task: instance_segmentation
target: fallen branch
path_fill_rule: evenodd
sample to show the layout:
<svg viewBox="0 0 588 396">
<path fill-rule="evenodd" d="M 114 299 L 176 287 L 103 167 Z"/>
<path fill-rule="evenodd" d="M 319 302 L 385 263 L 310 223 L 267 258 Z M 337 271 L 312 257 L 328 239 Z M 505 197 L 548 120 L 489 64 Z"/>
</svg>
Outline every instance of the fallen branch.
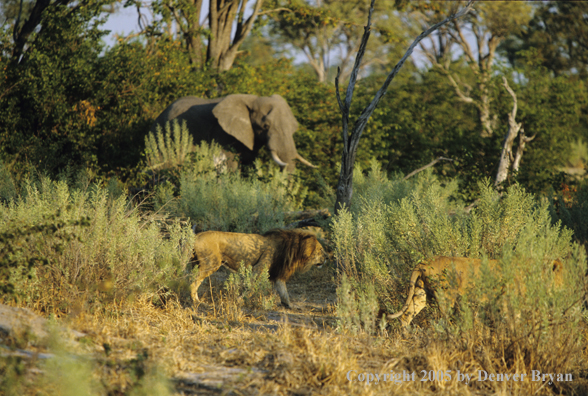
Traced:
<svg viewBox="0 0 588 396">
<path fill-rule="evenodd" d="M 330 215 L 328 209 L 321 209 L 319 210 L 307 210 L 292 212 L 286 212 L 284 215 L 285 218 L 291 221 L 294 220 L 303 220 L 316 217 L 317 216 L 321 216 L 326 217 Z"/>
<path fill-rule="evenodd" d="M 299 228 L 306 227 L 322 227 L 317 220 L 324 220 L 330 217 L 330 212 L 326 209 L 319 210 L 313 210 L 298 212 L 301 216 L 305 216 L 311 214 L 313 218 L 306 218 L 292 223 L 287 225 L 286 228 L 289 229 Z"/>
</svg>

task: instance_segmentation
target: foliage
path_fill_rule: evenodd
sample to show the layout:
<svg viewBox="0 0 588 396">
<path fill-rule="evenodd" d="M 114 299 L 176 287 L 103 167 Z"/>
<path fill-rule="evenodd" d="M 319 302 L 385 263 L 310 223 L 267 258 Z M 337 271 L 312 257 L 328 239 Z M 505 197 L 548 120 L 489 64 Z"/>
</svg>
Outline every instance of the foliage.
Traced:
<svg viewBox="0 0 588 396">
<path fill-rule="evenodd" d="M 0 202 L 7 202 L 13 200 L 17 195 L 17 191 L 15 183 L 13 177 L 10 172 L 4 164 L 4 163 L 0 161 Z"/>
<path fill-rule="evenodd" d="M 270 6 L 283 9 L 281 13 L 268 14 L 267 20 L 270 34 L 283 50 L 293 50 L 305 56 L 319 82 L 334 82 L 335 67 L 340 67 L 344 81 L 351 72 L 354 57 L 359 48 L 363 26 L 368 18 L 369 2 L 346 2 L 329 0 L 317 2 L 298 0 L 273 0 Z M 406 35 L 401 27 L 400 18 L 395 11 L 394 2 L 387 0 L 376 2 L 373 18 L 374 30 L 367 48 L 367 61 L 362 66 L 362 71 L 367 70 L 382 62 L 392 53 L 397 54 L 399 48 L 405 45 Z"/>
<path fill-rule="evenodd" d="M 445 180 L 459 178 L 459 194 L 462 199 L 471 201 L 478 195 L 478 183 L 488 177 L 494 178 L 502 145 L 507 129 L 507 115 L 512 109 L 512 99 L 499 83 L 500 76 L 495 76 L 491 82 L 492 112 L 499 115 L 494 134 L 491 138 L 481 138 L 479 132 L 481 127 L 474 108 L 454 98 L 453 89 L 442 75 L 431 70 L 417 77 L 403 76 L 391 88 L 395 95 L 385 95 L 366 127 L 357 159 L 365 170 L 371 157 L 377 159 L 388 174 L 399 171 L 407 173 L 428 163 L 440 155 L 455 160 L 436 165 L 435 173 Z M 518 97 L 517 122 L 522 122 L 527 136 L 537 135 L 533 141 L 526 145 L 518 175 L 511 175 L 509 183 L 519 182 L 534 193 L 547 193 L 551 190 L 558 190 L 566 175 L 561 175 L 561 168 L 570 154 L 570 147 L 582 134 L 582 114 L 586 101 L 583 85 L 562 77 L 553 79 L 540 69 L 535 71 L 528 67 L 525 78 L 518 83 L 509 82 Z M 379 77 L 367 81 L 357 89 L 356 102 L 352 109 L 352 114 L 358 114 L 370 98 L 370 94 L 383 80 Z M 476 80 L 466 67 L 455 71 L 460 74 L 463 82 L 473 84 Z"/>
<path fill-rule="evenodd" d="M 316 83 L 316 79 L 282 58 L 253 66 L 244 58 L 237 58 L 229 72 L 219 73 L 209 69 L 195 70 L 185 43 L 166 34 L 145 33 L 146 40 L 121 39 L 111 48 L 104 48 L 100 20 L 93 17 L 102 7 L 102 2 L 72 8 L 58 8 L 45 17 L 42 31 L 35 33 L 19 63 L 13 64 L 9 56 L 13 48 L 8 29 L 2 30 L 0 66 L 0 119 L 1 156 L 6 167 L 14 173 L 14 186 L 18 185 L 24 176 L 39 171 L 54 177 L 68 167 L 74 171 L 89 168 L 99 181 L 115 175 L 128 187 L 143 186 L 147 180 L 142 159 L 145 137 L 154 118 L 170 103 L 181 96 L 218 97 L 233 93 L 248 93 L 262 95 L 280 94 L 286 98 L 301 126 L 295 138 L 300 154 L 318 166 L 318 170 L 301 169 L 300 181 L 309 190 L 304 207 L 326 206 L 323 198 L 336 183 L 341 152 L 340 119 L 333 88 Z M 386 95 L 370 120 L 356 158 L 364 170 L 372 158 L 377 159 L 388 174 L 411 171 L 442 155 L 457 161 L 436 166 L 435 173 L 448 179 L 459 177 L 461 198 L 471 201 L 477 194 L 478 181 L 494 174 L 506 125 L 506 114 L 511 108 L 511 100 L 495 81 L 489 81 L 491 111 L 499 117 L 496 132 L 490 140 L 478 137 L 481 125 L 475 108 L 456 99 L 454 90 L 445 77 L 434 71 L 422 70 L 418 73 L 401 73 L 393 83 L 394 94 Z M 545 70 L 536 68 L 542 53 L 536 46 L 517 54 L 517 69 L 494 68 L 508 77 L 514 69 L 520 76 L 511 85 L 519 97 L 518 121 L 523 122 L 527 135 L 537 134 L 537 138 L 527 146 L 519 175 L 514 175 L 509 182 L 519 182 L 534 193 L 558 190 L 566 177 L 560 171 L 571 143 L 582 137 L 585 123 L 584 109 L 586 101 L 583 83 L 575 76 L 562 75 L 554 79 Z M 344 35 L 331 38 L 340 44 L 350 37 L 354 43 L 363 24 L 349 21 L 366 13 L 363 4 L 352 13 L 347 10 L 355 4 L 323 3 L 323 8 L 339 10 L 325 17 Z M 352 114 L 361 111 L 373 91 L 381 82 L 378 72 L 391 67 L 382 64 L 360 80 Z M 293 2 L 296 13 L 282 13 L 280 18 L 292 17 L 310 31 L 321 19 L 314 12 L 324 13 L 308 3 Z M 514 11 L 506 26 L 485 26 L 487 20 L 494 20 L 493 5 L 479 4 L 484 10 L 474 24 L 502 32 L 519 18 Z M 476 83 L 474 72 L 460 60 L 450 63 L 449 70 L 463 82 L 473 87 Z M 403 34 L 386 34 L 376 25 L 378 39 L 392 41 L 382 55 L 391 58 L 396 47 L 402 47 Z M 418 11 L 432 17 L 443 12 L 438 4 L 426 4 L 430 10 Z M 406 25 L 414 14 L 392 13 Z M 572 13 L 557 5 L 559 18 Z M 271 163 L 265 148 L 260 156 L 264 163 Z M 376 13 L 389 14 L 393 8 L 383 6 Z M 15 195 L 9 190 L 3 200 Z"/>
<path fill-rule="evenodd" d="M 531 49 L 535 49 L 537 62 L 555 75 L 578 74 L 583 81 L 587 76 L 588 54 L 586 50 L 586 42 L 588 38 L 586 28 L 586 14 L 587 4 L 583 2 L 568 2 L 549 1 L 541 3 L 537 6 L 527 29 L 516 31 L 499 49 L 507 58 L 514 67 L 526 62 L 524 53 Z"/>
<path fill-rule="evenodd" d="M 556 307 L 562 312 L 581 296 L 583 263 L 582 254 L 571 241 L 572 232 L 552 223 L 547 202 L 537 204 L 533 197 L 518 186 L 512 186 L 502 197 L 487 184 L 480 185 L 481 194 L 478 205 L 469 215 L 465 214 L 459 204 L 450 200 L 456 189 L 456 183 L 443 187 L 430 173 L 421 174 L 415 181 L 389 180 L 377 168 L 366 177 L 356 174 L 356 198 L 350 212 L 345 211 L 334 220 L 332 229 L 335 254 L 340 270 L 355 290 L 363 290 L 368 284 L 373 285 L 380 306 L 388 312 L 394 312 L 404 303 L 399 297 L 414 265 L 435 256 L 492 258 L 501 259 L 500 278 L 493 281 L 518 291 L 512 282 L 519 282 L 525 270 L 530 274 L 526 288 L 536 290 L 538 294 L 529 293 L 529 299 L 506 302 L 515 306 L 517 312 L 533 309 L 537 310 L 537 304 L 529 305 L 533 301 L 542 301 L 541 306 Z M 573 290 L 572 297 L 564 298 L 562 294 L 550 293 L 537 282 L 544 281 L 550 272 L 545 263 L 555 259 L 565 260 L 567 290 Z M 500 301 L 500 294 L 487 295 L 474 301 Z M 547 309 L 536 314 L 544 318 L 552 312 Z M 500 290 L 492 289 L 492 293 L 500 293 Z M 516 298 L 508 294 L 507 298 Z"/>
<path fill-rule="evenodd" d="M 0 114 L 5 122 L 0 127 L 0 134 L 4 140 L 2 154 L 12 168 L 24 171 L 28 162 L 52 175 L 57 175 L 66 165 L 78 169 L 91 168 L 102 176 L 109 172 L 116 172 L 126 180 L 139 162 L 145 135 L 153 118 L 168 104 L 179 96 L 191 94 L 204 96 L 217 85 L 210 73 L 193 73 L 179 42 L 160 41 L 150 47 L 137 42 L 126 43 L 122 38 L 113 48 L 104 49 L 101 39 L 104 34 L 99 28 L 100 21 L 90 20 L 93 16 L 86 6 L 82 4 L 79 18 L 60 18 L 61 14 L 50 15 L 44 31 L 49 32 L 37 38 L 27 51 L 28 55 L 16 66 L 6 62 L 3 67 L 6 72 L 4 81 L 0 81 Z"/>
<path fill-rule="evenodd" d="M 374 334 L 378 311 L 378 303 L 373 284 L 363 283 L 359 284 L 352 279 L 347 278 L 347 274 L 343 274 L 340 285 L 337 289 L 337 296 L 338 300 L 337 307 L 338 325 L 340 329 L 350 331 L 353 335 L 362 331 L 368 334 Z M 381 321 L 385 324 L 385 318 Z"/>
<path fill-rule="evenodd" d="M 163 132 L 160 125 L 157 125 L 156 134 L 150 133 L 145 138 L 145 151 L 146 161 L 149 169 L 153 170 L 160 169 L 167 169 L 180 166 L 184 163 L 188 154 L 194 150 L 193 139 L 189 133 L 185 120 L 181 127 L 177 120 L 173 120 L 165 124 L 165 132 Z"/>
<path fill-rule="evenodd" d="M 562 194 L 555 199 L 551 200 L 550 210 L 554 224 L 560 221 L 562 225 L 573 231 L 574 239 L 583 246 L 588 246 L 588 186 L 583 182 L 576 191 L 564 190 Z"/>
<path fill-rule="evenodd" d="M 19 275 L 18 271 L 11 272 L 14 291 L 20 300 L 26 302 L 35 301 L 49 312 L 67 312 L 73 308 L 69 302 L 74 300 L 82 305 L 114 298 L 126 297 L 140 290 L 155 292 L 180 273 L 191 252 L 183 247 L 190 246 L 193 235 L 190 228 L 182 225 L 177 221 L 163 222 L 164 218 L 141 214 L 137 208 L 133 208 L 124 195 L 114 199 L 103 187 L 93 186 L 83 190 L 70 187 L 64 182 L 55 182 L 43 177 L 38 183 L 26 182 L 21 196 L 11 204 L 0 206 L 0 232 L 4 235 L 14 234 L 19 224 L 17 237 L 30 235 L 29 230 L 44 231 L 34 235 L 34 243 L 27 246 L 31 253 L 46 260 L 47 265 L 33 267 L 29 277 Z M 66 227 L 79 238 L 66 239 L 49 231 Z M 57 211 L 61 214 L 59 222 L 43 220 Z M 80 218 L 90 218 L 83 224 L 75 222 Z M 63 244 L 59 251 L 53 248 L 58 243 Z M 168 234 L 166 238 L 161 232 L 162 227 Z M 16 245 L 15 252 L 24 250 Z"/>
<path fill-rule="evenodd" d="M 241 177 L 239 173 L 231 172 L 217 173 L 213 160 L 214 151 L 204 142 L 197 148 L 191 164 L 185 166 L 180 177 L 180 196 L 176 203 L 170 203 L 168 210 L 175 215 L 188 217 L 195 223 L 198 230 L 214 230 L 240 232 L 264 232 L 270 229 L 283 226 L 284 212 L 298 208 L 295 197 L 304 198 L 304 190 L 297 181 L 275 167 L 271 168 L 265 174 L 258 165 L 258 172 L 248 177 Z"/>
<path fill-rule="evenodd" d="M 154 1 L 151 5 L 154 15 L 158 15 L 147 28 L 148 36 L 162 36 L 168 39 L 181 40 L 189 53 L 191 63 L 193 67 L 203 70 L 210 68 L 221 71 L 226 71 L 230 70 L 237 56 L 241 45 L 251 32 L 257 17 L 263 4 L 263 0 L 250 1 L 244 0 L 225 2 L 207 1 L 207 25 L 205 29 L 200 22 L 203 0 L 191 1 L 184 1 L 180 0 L 171 2 L 159 1 Z M 205 54 L 203 40 L 206 36 L 206 49 Z M 246 9 L 249 15 L 245 18 Z M 177 34 L 173 33 L 177 28 Z"/>
<path fill-rule="evenodd" d="M 526 135 L 537 134 L 537 138 L 526 146 L 521 168 L 516 180 L 533 192 L 548 192 L 552 190 L 559 191 L 562 181 L 566 176 L 561 174 L 561 169 L 570 158 L 572 145 L 581 137 L 585 135 L 583 123 L 585 108 L 588 103 L 585 87 L 583 82 L 570 79 L 563 76 L 550 78 L 545 68 L 536 66 L 531 61 L 527 68 L 523 69 L 528 82 L 520 86 L 521 94 L 519 98 L 520 110 L 516 120 L 523 123 Z M 532 59 L 535 55 L 529 54 Z"/>
<path fill-rule="evenodd" d="M 239 307 L 244 307 L 255 310 L 267 310 L 273 308 L 277 301 L 277 296 L 273 292 L 273 288 L 268 276 L 267 271 L 255 271 L 249 266 L 245 265 L 241 265 L 237 273 L 231 274 L 225 284 L 226 295 L 228 299 Z"/>
<path fill-rule="evenodd" d="M 73 13 L 66 7 L 56 8 L 45 15 L 43 28 L 18 64 L 10 63 L 5 66 L 4 94 L 1 99 L 0 114 L 3 121 L 0 133 L 4 140 L 3 155 L 14 155 L 16 160 L 29 161 L 41 168 L 51 169 L 71 163 L 83 163 L 94 167 L 97 158 L 88 150 L 96 144 L 96 136 L 88 133 L 96 121 L 96 106 L 87 99 L 97 88 L 94 74 L 98 56 L 102 48 L 101 39 L 104 34 L 98 28 L 100 21 L 92 21 L 97 11 L 95 6 L 89 6 Z"/>
<path fill-rule="evenodd" d="M 70 242 L 76 237 L 70 231 L 73 226 L 89 226 L 89 219 L 74 220 L 62 221 L 60 211 L 54 214 L 43 216 L 42 221 L 32 224 L 14 219 L 0 234 L 0 292 L 5 295 L 12 295 L 15 291 L 14 282 L 19 279 L 32 278 L 31 273 L 38 268 L 50 263 L 45 255 L 49 252 L 62 253 L 65 244 Z"/>
</svg>

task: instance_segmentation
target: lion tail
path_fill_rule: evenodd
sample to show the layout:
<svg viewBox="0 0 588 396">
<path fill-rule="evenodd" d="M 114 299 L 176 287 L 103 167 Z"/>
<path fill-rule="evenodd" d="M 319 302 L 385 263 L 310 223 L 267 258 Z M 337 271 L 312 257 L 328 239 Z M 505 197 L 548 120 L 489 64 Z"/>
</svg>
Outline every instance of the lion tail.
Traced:
<svg viewBox="0 0 588 396">
<path fill-rule="evenodd" d="M 403 307 L 397 312 L 393 314 L 388 314 L 386 319 L 395 319 L 401 316 L 409 309 L 409 305 L 414 296 L 416 286 L 416 282 L 421 274 L 419 270 L 414 270 L 411 276 L 410 283 L 410 290 L 405 303 Z"/>
</svg>

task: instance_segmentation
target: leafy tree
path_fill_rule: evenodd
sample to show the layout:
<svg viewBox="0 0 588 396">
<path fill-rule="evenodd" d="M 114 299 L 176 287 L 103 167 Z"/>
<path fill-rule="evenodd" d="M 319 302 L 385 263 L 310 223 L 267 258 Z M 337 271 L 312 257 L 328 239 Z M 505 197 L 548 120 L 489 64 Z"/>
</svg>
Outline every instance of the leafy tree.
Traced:
<svg viewBox="0 0 588 396">
<path fill-rule="evenodd" d="M 491 81 L 497 48 L 509 35 L 521 32 L 531 17 L 531 6 L 525 2 L 510 2 L 506 3 L 488 2 L 477 2 L 474 11 L 461 20 L 456 20 L 447 25 L 434 36 L 430 37 L 430 46 L 426 47 L 421 43 L 421 49 L 434 68 L 446 76 L 453 87 L 458 100 L 475 105 L 482 128 L 480 133 L 482 137 L 489 137 L 493 135 L 496 124 L 496 114 L 492 114 L 491 103 Z M 420 23 L 425 26 L 433 22 L 444 18 L 458 9 L 459 3 L 441 3 L 422 12 Z M 454 46 L 459 47 L 464 56 L 457 61 L 461 63 L 464 59 L 471 70 L 475 79 L 474 81 L 462 80 L 452 68 Z M 471 46 L 466 36 L 468 29 L 475 37 L 475 47 Z"/>
<path fill-rule="evenodd" d="M 51 10 L 47 9 L 42 13 L 42 27 L 29 43 L 18 62 L 3 57 L 5 71 L 0 110 L 3 121 L 0 132 L 3 143 L 1 152 L 21 161 L 29 161 L 35 165 L 50 170 L 59 165 L 67 165 L 68 159 L 78 163 L 95 164 L 95 159 L 88 149 L 95 145 L 96 139 L 89 131 L 96 122 L 97 106 L 88 100 L 98 89 L 95 78 L 96 63 L 102 47 L 101 39 L 104 34 L 97 28 L 101 21 L 94 19 L 100 12 L 102 4 L 73 8 L 62 6 L 52 6 Z M 4 47 L 14 56 L 23 50 L 18 41 Z"/>
<path fill-rule="evenodd" d="M 304 55 L 316 75 L 319 82 L 326 82 L 330 68 L 338 65 L 341 69 L 343 78 L 347 79 L 351 72 L 353 56 L 359 49 L 363 27 L 368 14 L 369 4 L 364 1 L 349 1 L 327 0 L 312 1 L 294 0 L 273 0 L 272 5 L 277 8 L 282 7 L 283 11 L 268 17 L 271 35 L 277 38 L 281 47 L 293 47 L 295 51 Z M 406 41 L 406 34 L 399 29 L 401 25 L 392 0 L 385 0 L 376 4 L 373 17 L 375 33 L 367 48 L 366 62 L 361 66 L 364 71 L 375 65 L 386 63 L 386 56 L 398 46 L 402 47 Z M 332 59 L 337 52 L 336 61 Z"/>
<path fill-rule="evenodd" d="M 385 95 L 366 127 L 360 148 L 363 152 L 357 156 L 364 170 L 368 164 L 364 158 L 375 157 L 382 165 L 383 169 L 390 173 L 399 172 L 406 174 L 440 156 L 452 158 L 454 162 L 436 166 L 435 171 L 441 176 L 448 179 L 458 178 L 460 182 L 459 193 L 463 199 L 472 200 L 477 196 L 478 182 L 495 176 L 503 140 L 506 133 L 508 113 L 512 110 L 512 97 L 503 89 L 491 90 L 493 110 L 499 117 L 494 136 L 490 138 L 482 138 L 479 133 L 480 127 L 478 115 L 474 107 L 465 102 L 448 100 L 454 94 L 454 90 L 443 75 L 431 70 L 416 76 L 401 76 L 393 82 L 394 95 Z M 518 174 L 510 173 L 507 185 L 517 181 L 533 192 L 548 192 L 552 189 L 558 190 L 563 179 L 561 169 L 569 157 L 569 146 L 581 137 L 583 129 L 582 114 L 587 99 L 583 84 L 563 76 L 553 79 L 545 69 L 537 66 L 529 66 L 526 80 L 509 83 L 519 99 L 519 105 L 516 120 L 522 124 L 529 135 L 537 135 L 534 141 L 526 147 Z M 370 99 L 370 94 L 384 81 L 383 77 L 363 80 L 363 85 L 357 88 L 352 113 L 358 115 Z M 495 76 L 491 83 L 496 87 L 502 76 Z"/>
<path fill-rule="evenodd" d="M 208 0 L 207 27 L 201 23 L 201 16 L 204 0 L 158 0 L 152 3 L 152 7 L 156 14 L 161 15 L 161 20 L 156 19 L 148 30 L 150 35 L 155 33 L 175 39 L 180 39 L 184 43 L 192 65 L 197 68 L 203 68 L 206 64 L 219 71 L 226 71 L 231 68 L 239 52 L 241 46 L 252 31 L 256 19 L 260 15 L 264 0 Z M 178 28 L 179 37 L 174 37 L 174 25 Z M 204 50 L 203 36 L 206 37 L 206 55 L 203 54 Z M 246 13 L 250 10 L 251 14 L 246 17 Z"/>
<path fill-rule="evenodd" d="M 2 3 L 2 9 L 5 19 L 8 24 L 3 28 L 12 30 L 12 37 L 13 41 L 12 50 L 12 61 L 17 63 L 20 62 L 26 46 L 28 46 L 35 37 L 43 34 L 50 14 L 57 12 L 65 19 L 74 19 L 78 18 L 79 10 L 83 9 L 87 12 L 92 9 L 97 17 L 102 12 L 109 12 L 108 6 L 112 6 L 115 0 L 101 0 L 90 2 L 86 4 L 72 5 L 72 0 L 38 0 L 25 2 L 21 0 L 19 4 L 9 0 Z M 62 12 L 65 6 L 68 12 Z"/>
<path fill-rule="evenodd" d="M 583 79 L 588 76 L 588 2 L 570 2 L 546 1 L 537 6 L 533 16 L 528 25 L 528 29 L 515 31 L 513 36 L 499 47 L 499 53 L 504 54 L 513 66 L 521 66 L 526 63 L 524 52 L 534 47 L 539 64 L 545 67 L 556 75 L 576 73 Z"/>
</svg>

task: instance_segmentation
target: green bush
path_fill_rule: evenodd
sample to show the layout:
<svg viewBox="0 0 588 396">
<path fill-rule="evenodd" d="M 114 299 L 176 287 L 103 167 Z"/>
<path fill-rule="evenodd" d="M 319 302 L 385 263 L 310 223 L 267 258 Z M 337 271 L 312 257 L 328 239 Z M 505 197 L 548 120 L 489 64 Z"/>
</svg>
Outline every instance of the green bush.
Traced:
<svg viewBox="0 0 588 396">
<path fill-rule="evenodd" d="M 180 274 L 191 253 L 185 246 L 191 246 L 193 234 L 188 225 L 181 225 L 179 221 L 167 221 L 164 217 L 144 214 L 130 204 L 125 196 L 113 197 L 103 187 L 91 186 L 85 190 L 68 187 L 65 182 L 55 182 L 43 177 L 38 183 L 25 183 L 22 196 L 7 205 L 0 205 L 0 233 L 6 233 L 18 223 L 26 227 L 40 223 L 58 210 L 65 229 L 78 237 L 63 241 L 60 249 L 52 249 L 58 236 L 48 233 L 41 233 L 29 244 L 31 252 L 47 261 L 46 265 L 33 267 L 30 273 L 31 277 L 21 276 L 17 270 L 11 272 L 15 293 L 26 303 L 36 303 L 51 312 L 55 310 L 68 312 L 72 302 L 81 303 L 98 300 L 102 297 L 119 298 L 127 297 L 138 291 L 155 291 Z M 89 218 L 85 226 L 74 223 L 82 218 Z"/>
<path fill-rule="evenodd" d="M 499 259 L 500 269 L 492 278 L 485 271 L 483 281 L 488 283 L 476 290 L 483 294 L 470 297 L 471 302 L 487 301 L 496 302 L 496 309 L 487 312 L 504 312 L 503 303 L 512 308 L 513 316 L 533 325 L 532 318 L 557 320 L 550 312 L 559 312 L 560 318 L 564 311 L 582 298 L 584 254 L 571 240 L 572 232 L 552 223 L 547 202 L 539 202 L 517 185 L 511 187 L 501 196 L 486 183 L 479 186 L 481 193 L 478 206 L 469 214 L 451 197 L 455 195 L 456 183 L 443 186 L 429 173 L 420 174 L 415 180 L 408 182 L 397 179 L 388 180 L 376 166 L 367 177 L 356 174 L 355 196 L 351 208 L 334 219 L 332 227 L 336 258 L 341 272 L 347 279 L 343 295 L 365 293 L 369 285 L 374 288 L 380 307 L 388 312 L 394 312 L 403 305 L 407 281 L 414 266 L 420 262 L 435 256 L 486 257 Z M 550 262 L 556 258 L 564 261 L 566 272 L 563 292 L 553 291 L 550 280 Z M 566 315 L 574 314 L 571 324 L 578 319 L 578 313 L 568 309 Z M 503 321 L 500 315 L 493 314 L 492 321 Z M 515 292 L 521 288 L 527 290 L 523 297 Z M 342 312 L 357 312 L 352 309 L 343 307 Z M 347 319 L 350 324 L 357 323 L 357 319 Z M 463 317 L 475 318 L 466 311 Z M 566 298 L 564 291 L 571 292 Z M 340 297 L 340 303 L 346 301 Z"/>
<path fill-rule="evenodd" d="M 174 199 L 173 185 L 162 185 L 157 188 L 155 208 L 161 208 L 176 216 L 190 218 L 199 231 L 214 230 L 240 232 L 256 232 L 261 233 L 284 225 L 284 213 L 298 208 L 305 195 L 305 191 L 295 177 L 282 172 L 276 167 L 271 167 L 264 171 L 258 161 L 256 165 L 256 172 L 245 178 L 238 172 L 230 172 L 221 166 L 215 166 L 215 161 L 221 153 L 219 145 L 209 145 L 203 141 L 195 150 L 189 162 L 182 167 L 179 178 L 180 182 L 179 197 Z"/>
<path fill-rule="evenodd" d="M 577 191 L 569 196 L 560 196 L 555 200 L 551 200 L 550 210 L 554 224 L 560 220 L 562 224 L 573 231 L 575 240 L 584 246 L 588 245 L 588 184 L 584 184 L 580 185 Z"/>
<path fill-rule="evenodd" d="M 277 301 L 277 296 L 273 291 L 273 287 L 266 271 L 257 272 L 253 271 L 252 268 L 246 265 L 241 265 L 237 273 L 230 274 L 228 279 L 225 284 L 225 288 L 228 299 L 237 305 L 237 307 L 245 307 L 249 309 L 259 310 L 260 309 L 267 310 L 273 308 Z"/>
<path fill-rule="evenodd" d="M 378 301 L 374 289 L 374 285 L 368 282 L 357 282 L 357 280 L 348 278 L 346 274 L 342 274 L 340 286 L 337 289 L 337 296 L 338 302 L 337 306 L 338 326 L 339 330 L 348 331 L 354 334 L 364 332 L 371 335 L 376 329 L 377 316 L 379 309 Z M 380 322 L 385 325 L 385 318 Z"/>
<path fill-rule="evenodd" d="M 145 153 L 147 165 L 150 170 L 163 169 L 167 169 L 181 166 L 186 160 L 188 155 L 194 150 L 193 137 L 190 135 L 185 120 L 181 125 L 176 119 L 166 123 L 163 132 L 160 125 L 156 125 L 156 134 L 150 132 L 145 138 Z"/>
</svg>

